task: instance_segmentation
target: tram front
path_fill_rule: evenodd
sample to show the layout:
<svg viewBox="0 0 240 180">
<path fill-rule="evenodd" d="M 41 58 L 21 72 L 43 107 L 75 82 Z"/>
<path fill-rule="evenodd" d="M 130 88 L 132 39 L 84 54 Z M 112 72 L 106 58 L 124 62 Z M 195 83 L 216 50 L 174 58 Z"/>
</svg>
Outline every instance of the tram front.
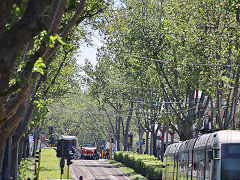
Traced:
<svg viewBox="0 0 240 180">
<path fill-rule="evenodd" d="M 216 136 L 214 144 L 219 147 L 214 149 L 215 150 L 213 154 L 215 161 L 213 169 L 213 178 L 210 179 L 217 180 L 219 179 L 224 180 L 240 180 L 240 131 L 237 131 L 227 130 L 225 131 L 220 131 L 216 133 L 215 138 Z"/>
<path fill-rule="evenodd" d="M 222 144 L 221 147 L 221 179 L 224 180 L 239 180 L 240 178 L 240 143 L 231 143 L 227 144 Z M 239 137 L 240 139 L 240 136 Z"/>
</svg>

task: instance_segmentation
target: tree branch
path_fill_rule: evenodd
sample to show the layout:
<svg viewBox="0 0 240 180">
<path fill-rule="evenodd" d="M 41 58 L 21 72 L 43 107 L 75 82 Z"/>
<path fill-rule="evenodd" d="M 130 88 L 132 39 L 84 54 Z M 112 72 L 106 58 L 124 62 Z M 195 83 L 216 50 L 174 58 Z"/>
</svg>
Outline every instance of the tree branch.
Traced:
<svg viewBox="0 0 240 180">
<path fill-rule="evenodd" d="M 14 64 L 16 55 L 18 51 L 24 47 L 27 42 L 28 42 L 35 36 L 45 28 L 48 23 L 48 17 L 44 14 L 46 9 L 51 2 L 50 0 L 40 0 L 42 1 L 29 0 L 26 11 L 25 12 L 22 19 L 19 21 L 14 25 L 13 25 L 11 29 L 3 33 L 1 37 L 0 38 L 0 74 L 4 73 L 6 71 L 10 70 Z"/>
</svg>

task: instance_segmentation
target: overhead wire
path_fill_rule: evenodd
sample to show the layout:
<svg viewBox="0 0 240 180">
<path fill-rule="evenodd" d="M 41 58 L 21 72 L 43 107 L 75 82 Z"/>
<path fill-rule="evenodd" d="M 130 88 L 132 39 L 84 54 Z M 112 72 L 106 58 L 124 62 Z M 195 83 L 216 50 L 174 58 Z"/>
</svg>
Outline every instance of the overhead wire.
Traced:
<svg viewBox="0 0 240 180">
<path fill-rule="evenodd" d="M 223 67 L 239 67 L 240 65 L 232 65 L 222 64 L 200 63 L 176 63 L 177 66 L 184 66 L 188 65 L 193 66 L 214 66 L 218 67 L 216 66 Z M 133 54 L 132 55 L 130 51 L 129 53 L 118 52 L 117 53 L 131 57 L 140 58 L 140 59 L 144 59 L 156 62 L 166 63 L 165 64 L 169 62 L 167 62 L 162 60 L 151 58 L 140 56 Z M 92 48 L 98 50 L 99 48 L 85 46 L 83 45 L 79 45 L 82 47 Z M 110 51 L 108 52 L 112 52 L 114 51 Z M 173 67 L 172 64 L 171 67 Z M 173 63 L 172 61 L 171 63 Z"/>
<path fill-rule="evenodd" d="M 233 65 L 219 64 L 203 63 L 178 63 L 175 65 L 180 66 L 184 66 L 188 65 L 195 66 L 211 66 L 216 67 L 220 66 L 225 67 L 239 67 L 240 65 Z M 133 54 L 129 53 L 125 53 L 119 52 L 119 54 L 126 55 L 130 57 L 138 58 L 143 59 L 149 60 L 151 61 L 163 63 L 167 64 L 168 62 L 162 60 L 151 58 L 140 56 Z M 169 104 L 184 103 L 186 102 L 157 102 L 159 104 Z M 135 101 L 133 102 L 142 103 L 149 103 L 154 102 L 156 101 Z M 188 111 L 196 107 L 195 105 L 194 107 L 185 110 L 179 111 L 178 112 Z M 125 84 L 131 87 L 136 88 L 143 89 L 142 87 L 135 87 L 131 85 L 127 84 Z M 144 87 L 144 89 L 156 89 L 158 88 L 148 88 Z M 90 47 L 86 46 L 89 48 L 98 49 L 100 48 Z M 167 113 L 174 113 L 172 112 L 164 112 Z M 82 46 L 81 44 L 80 46 Z"/>
<path fill-rule="evenodd" d="M 66 109 L 68 109 L 73 112 L 82 113 L 80 114 L 84 116 L 97 115 L 102 115 L 102 116 L 106 115 L 114 117 L 119 116 L 119 114 L 115 113 L 107 114 L 106 112 L 102 111 L 89 111 L 81 110 L 70 108 L 65 106 L 57 105 L 58 106 L 62 107 Z M 182 110 L 177 111 L 177 113 L 185 112 L 189 112 L 188 111 L 193 109 L 197 107 L 198 106 L 193 106 L 193 107 L 183 110 Z M 170 111 L 168 112 L 162 111 L 162 113 L 158 115 L 167 114 L 175 114 L 175 113 Z M 127 117 L 131 116 L 131 117 L 134 115 L 122 115 L 121 113 L 121 117 Z M 123 110 L 125 111 L 120 111 L 123 112 L 129 112 L 129 110 Z M 49 106 L 55 109 L 57 107 Z M 134 108 L 133 110 L 140 109 L 138 108 Z M 149 115 L 148 111 L 147 114 Z"/>
</svg>

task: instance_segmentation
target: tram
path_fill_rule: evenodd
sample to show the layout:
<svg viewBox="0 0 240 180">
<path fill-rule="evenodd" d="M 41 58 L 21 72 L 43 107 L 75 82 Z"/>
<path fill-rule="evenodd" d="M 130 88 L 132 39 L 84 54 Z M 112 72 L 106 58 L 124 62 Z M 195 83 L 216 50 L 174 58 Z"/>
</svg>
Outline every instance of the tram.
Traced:
<svg viewBox="0 0 240 180">
<path fill-rule="evenodd" d="M 175 143 L 168 146 L 165 152 L 164 157 L 163 163 L 165 168 L 164 167 L 162 180 L 240 180 L 240 131 L 234 130 L 221 130 L 213 133 L 205 134 L 197 138 L 188 140 L 183 142 Z"/>
<path fill-rule="evenodd" d="M 67 157 L 67 156 L 70 151 L 73 155 L 75 159 L 76 157 L 76 150 L 77 140 L 76 136 L 62 135 L 59 139 L 57 145 L 57 157 Z"/>
<path fill-rule="evenodd" d="M 72 149 L 76 149 L 76 143 L 77 139 L 76 136 L 65 135 L 61 135 L 60 139 L 58 140 L 62 141 L 60 140 L 65 141 L 66 141 L 68 145 L 68 149 L 71 150 Z"/>
</svg>

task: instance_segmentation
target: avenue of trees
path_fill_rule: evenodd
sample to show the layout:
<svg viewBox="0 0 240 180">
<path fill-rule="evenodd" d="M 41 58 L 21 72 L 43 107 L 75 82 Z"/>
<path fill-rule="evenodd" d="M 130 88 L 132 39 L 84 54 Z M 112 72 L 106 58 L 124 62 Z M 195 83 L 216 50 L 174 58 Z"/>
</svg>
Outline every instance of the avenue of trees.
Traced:
<svg viewBox="0 0 240 180">
<path fill-rule="evenodd" d="M 94 27 L 98 28 L 103 40 L 103 46 L 98 50 L 96 67 L 87 61 L 84 67 L 86 87 L 85 93 L 92 97 L 98 110 L 91 113 L 104 112 L 110 123 L 107 127 L 111 129 L 106 136 L 110 134 L 116 138 L 118 150 L 122 144 L 127 151 L 128 132 L 134 133 L 141 139 L 143 135 L 152 139 L 150 143 L 146 142 L 146 151 L 150 150 L 156 156 L 156 138 L 160 130 L 162 134 L 162 146 L 164 142 L 164 132 L 177 133 L 181 141 L 197 136 L 200 129 L 239 129 L 239 74 L 240 70 L 239 51 L 239 4 L 232 1 L 218 1 L 210 0 L 189 2 L 172 0 L 167 1 L 149 0 L 126 0 L 121 3 L 107 9 L 94 23 Z M 98 118 L 92 116 L 99 124 Z"/>
<path fill-rule="evenodd" d="M 240 31 L 239 2 L 222 0 L 218 1 L 210 0 L 183 1 L 177 0 L 127 0 L 117 1 L 114 5 L 102 0 L 2 0 L 0 4 L 0 179 L 11 176 L 16 178 L 17 166 L 22 156 L 24 142 L 30 132 L 38 133 L 47 130 L 49 126 L 53 126 L 55 139 L 62 134 L 78 135 L 80 143 L 87 141 L 103 141 L 112 136 L 116 139 L 118 151 L 122 145 L 124 150 L 128 150 L 128 134 L 132 133 L 139 136 L 139 140 L 144 136 L 152 141 L 146 143 L 146 153 L 152 153 L 156 156 L 156 136 L 162 131 L 162 145 L 164 140 L 164 132 L 176 133 L 182 141 L 196 136 L 200 129 L 206 128 L 221 129 L 239 129 L 239 84 L 240 68 L 239 45 Z M 90 44 L 90 36 L 89 27 L 97 29 L 102 37 L 103 45 L 98 51 L 96 67 L 87 60 L 84 67 L 78 67 L 76 51 L 84 41 Z M 81 69 L 85 74 L 80 74 Z"/>
<path fill-rule="evenodd" d="M 76 73 L 79 71 L 74 54 L 79 46 L 83 41 L 89 41 L 89 33 L 87 27 L 91 22 L 88 20 L 94 18 L 106 8 L 108 2 L 101 0 L 34 0 L 2 0 L 0 3 L 0 179 L 7 179 L 11 176 L 17 180 L 17 166 L 21 160 L 24 142 L 30 132 L 32 132 L 36 129 L 41 130 L 44 119 L 48 111 L 48 106 L 54 98 L 58 98 L 67 93 L 70 89 L 77 88 L 79 77 Z"/>
<path fill-rule="evenodd" d="M 140 137 L 143 132 L 152 134 L 153 155 L 156 155 L 156 138 L 158 130 L 176 132 L 182 141 L 196 136 L 200 129 L 206 128 L 215 129 L 239 129 L 239 74 L 240 70 L 239 51 L 239 4 L 233 1 L 217 1 L 212 0 L 198 1 L 181 1 L 171 0 L 167 1 L 149 0 L 125 0 L 121 6 L 108 9 L 102 16 L 101 21 L 95 21 L 100 28 L 100 32 L 104 41 L 104 46 L 98 52 L 98 64 L 94 67 L 87 63 L 84 69 L 87 75 L 88 90 L 93 97 L 98 100 L 101 108 L 110 107 L 116 112 L 116 131 L 114 135 L 118 142 L 122 130 L 124 149 L 127 150 L 127 138 L 130 124 L 136 124 Z"/>
</svg>

